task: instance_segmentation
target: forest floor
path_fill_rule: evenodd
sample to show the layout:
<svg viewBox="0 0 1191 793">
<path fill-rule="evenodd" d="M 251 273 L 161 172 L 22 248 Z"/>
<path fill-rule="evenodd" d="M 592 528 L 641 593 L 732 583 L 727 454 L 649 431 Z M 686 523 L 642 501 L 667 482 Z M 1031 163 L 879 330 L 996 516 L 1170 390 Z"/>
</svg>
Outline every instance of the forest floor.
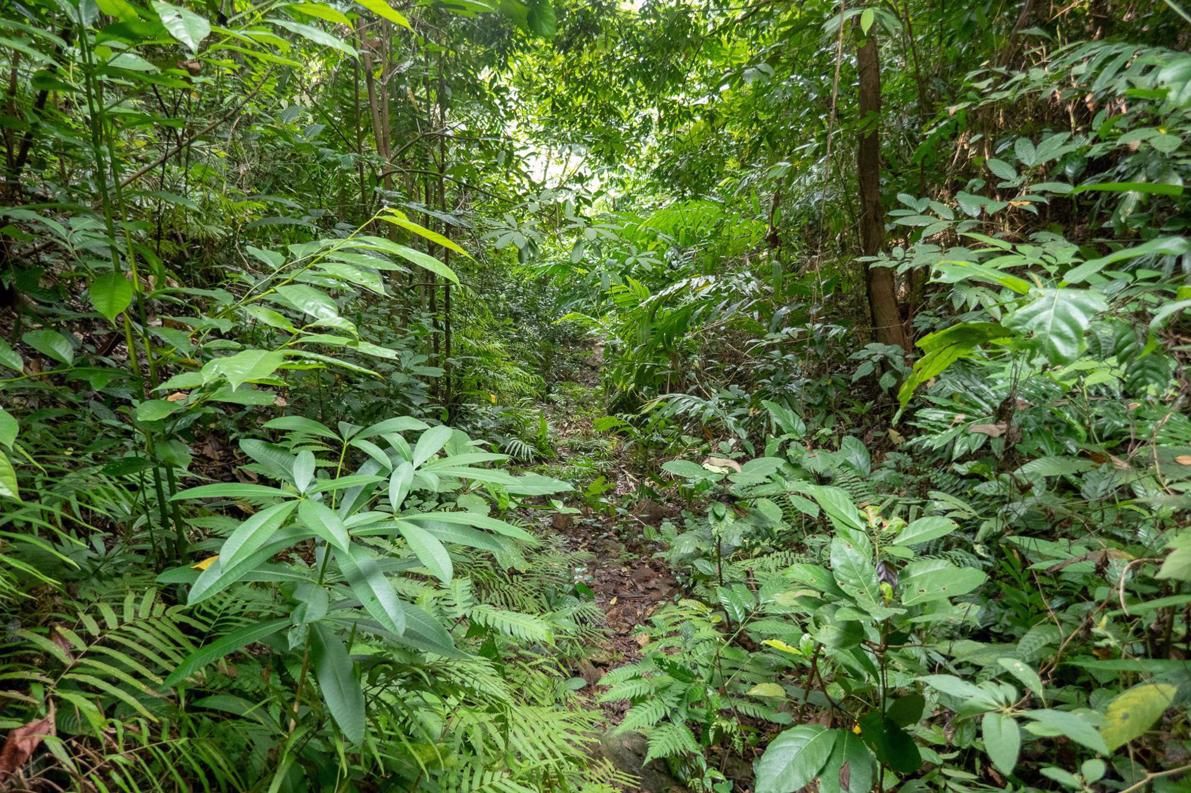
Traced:
<svg viewBox="0 0 1191 793">
<path fill-rule="evenodd" d="M 664 560 L 655 557 L 657 546 L 650 538 L 652 529 L 680 512 L 675 506 L 657 503 L 651 488 L 643 487 L 620 438 L 597 430 L 593 422 L 603 415 L 605 399 L 598 385 L 598 352 L 568 367 L 569 378 L 555 383 L 542 407 L 552 431 L 555 457 L 539 470 L 574 483 L 576 490 L 564 501 L 576 511 L 545 519 L 542 530 L 562 537 L 567 549 L 583 552 L 586 563 L 574 571 L 577 587 L 586 587 L 605 615 L 605 638 L 581 661 L 577 672 L 587 683 L 579 693 L 595 705 L 601 692 L 599 680 L 612 669 L 638 660 L 646 637 L 639 631 L 659 608 L 682 593 Z M 661 767 L 643 768 L 645 745 L 641 736 L 613 734 L 629 705 L 624 701 L 598 704 L 605 716 L 605 734 L 599 751 L 621 769 L 642 778 L 640 791 L 683 790 Z"/>
</svg>

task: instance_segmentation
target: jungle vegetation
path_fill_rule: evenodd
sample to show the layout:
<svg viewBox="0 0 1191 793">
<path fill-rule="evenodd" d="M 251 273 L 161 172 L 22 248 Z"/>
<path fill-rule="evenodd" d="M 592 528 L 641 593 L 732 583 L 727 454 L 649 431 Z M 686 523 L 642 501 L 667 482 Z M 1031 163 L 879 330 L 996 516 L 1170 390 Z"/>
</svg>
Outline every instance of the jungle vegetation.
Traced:
<svg viewBox="0 0 1191 793">
<path fill-rule="evenodd" d="M 641 789 L 771 793 L 1043 791 L 1173 793 L 1191 784 L 1191 251 L 1185 181 L 1191 170 L 1191 13 L 1171 0 L 3 0 L 0 24 L 0 790 L 589 793 Z M 615 565 L 663 574 L 669 583 L 627 629 L 605 616 L 624 597 Z M 643 746 L 636 768 L 600 748 L 630 736 Z"/>
</svg>

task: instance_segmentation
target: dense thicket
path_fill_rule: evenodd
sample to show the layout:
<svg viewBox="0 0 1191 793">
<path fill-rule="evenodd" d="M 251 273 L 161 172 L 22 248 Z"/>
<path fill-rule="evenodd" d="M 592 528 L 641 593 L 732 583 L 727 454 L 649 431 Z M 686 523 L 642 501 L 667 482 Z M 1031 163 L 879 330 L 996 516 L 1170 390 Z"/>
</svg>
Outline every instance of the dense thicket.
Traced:
<svg viewBox="0 0 1191 793">
<path fill-rule="evenodd" d="M 502 0 L 11 0 L 0 9 L 0 401 L 1 790 L 598 791 L 632 788 L 640 771 L 594 749 L 603 730 L 644 736 L 644 761 L 693 791 L 1179 791 L 1191 772 L 1191 437 L 1186 370 L 1190 294 L 1184 182 L 1191 170 L 1191 16 L 1172 0 L 785 2 Z M 657 554 L 684 588 L 640 626 L 640 651 L 618 659 L 594 689 L 581 676 L 606 636 L 586 570 L 583 535 L 610 524 L 634 552 Z M 559 440 L 582 424 L 587 444 Z"/>
</svg>

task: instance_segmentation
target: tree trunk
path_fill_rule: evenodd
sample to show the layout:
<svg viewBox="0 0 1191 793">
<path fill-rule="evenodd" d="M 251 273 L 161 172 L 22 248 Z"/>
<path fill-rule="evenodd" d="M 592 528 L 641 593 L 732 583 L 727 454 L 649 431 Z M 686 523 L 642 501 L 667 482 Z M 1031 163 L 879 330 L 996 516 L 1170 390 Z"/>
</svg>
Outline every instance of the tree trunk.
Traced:
<svg viewBox="0 0 1191 793">
<path fill-rule="evenodd" d="M 862 127 L 857 153 L 860 208 L 860 230 L 862 254 L 867 257 L 878 255 L 883 245 L 884 217 L 880 194 L 880 124 L 881 96 L 879 54 L 875 30 L 870 30 L 863 40 L 857 54 L 859 76 L 859 105 Z M 874 267 L 865 262 L 866 288 L 873 330 L 877 341 L 884 344 L 897 345 L 910 352 L 910 341 L 903 328 L 897 296 L 897 289 L 893 271 L 884 267 Z"/>
</svg>

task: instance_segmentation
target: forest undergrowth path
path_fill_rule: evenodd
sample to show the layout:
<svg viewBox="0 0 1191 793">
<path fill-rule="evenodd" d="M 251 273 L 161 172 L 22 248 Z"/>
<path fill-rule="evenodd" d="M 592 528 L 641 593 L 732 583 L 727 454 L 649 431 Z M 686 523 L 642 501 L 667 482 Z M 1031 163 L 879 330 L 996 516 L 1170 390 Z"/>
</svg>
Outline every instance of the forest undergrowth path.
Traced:
<svg viewBox="0 0 1191 793">
<path fill-rule="evenodd" d="M 553 431 L 556 455 L 552 468 L 568 472 L 577 489 L 567 504 L 579 510 L 571 514 L 555 514 L 546 529 L 562 537 L 568 549 L 580 551 L 590 556 L 586 564 L 575 571 L 577 584 L 587 587 L 605 615 L 607 634 L 602 646 L 595 650 L 582 673 L 588 684 L 585 693 L 597 694 L 595 683 L 609 669 L 638 659 L 640 650 L 638 630 L 662 604 L 673 599 L 680 590 L 664 561 L 654 558 L 654 548 L 646 536 L 647 528 L 670 514 L 650 500 L 638 498 L 639 481 L 623 458 L 622 443 L 594 429 L 592 409 L 603 401 L 593 380 L 597 371 L 590 367 L 556 386 L 557 399 L 542 406 Z M 606 710 L 617 721 L 625 706 L 621 703 Z"/>
</svg>

